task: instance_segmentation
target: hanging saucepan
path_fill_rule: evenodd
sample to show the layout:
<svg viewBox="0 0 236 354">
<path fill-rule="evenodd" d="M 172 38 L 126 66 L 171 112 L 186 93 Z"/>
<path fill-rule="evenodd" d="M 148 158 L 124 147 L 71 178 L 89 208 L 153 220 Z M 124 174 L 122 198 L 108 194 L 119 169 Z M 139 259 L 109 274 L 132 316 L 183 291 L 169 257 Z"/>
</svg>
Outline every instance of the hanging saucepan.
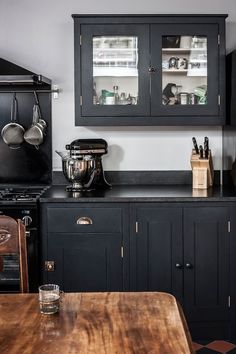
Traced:
<svg viewBox="0 0 236 354">
<path fill-rule="evenodd" d="M 14 93 L 11 108 L 11 122 L 4 126 L 1 132 L 2 137 L 4 142 L 11 148 L 14 149 L 18 149 L 23 142 L 24 140 L 24 134 L 25 130 L 18 122 L 18 104 L 16 96 L 16 93 Z"/>
<path fill-rule="evenodd" d="M 25 141 L 30 144 L 35 146 L 38 150 L 38 146 L 43 143 L 44 135 L 44 131 L 47 125 L 45 121 L 41 118 L 41 114 L 40 110 L 39 103 L 36 92 L 34 92 L 35 99 L 35 103 L 33 107 L 33 118 L 31 127 L 25 132 L 24 137 Z"/>
</svg>

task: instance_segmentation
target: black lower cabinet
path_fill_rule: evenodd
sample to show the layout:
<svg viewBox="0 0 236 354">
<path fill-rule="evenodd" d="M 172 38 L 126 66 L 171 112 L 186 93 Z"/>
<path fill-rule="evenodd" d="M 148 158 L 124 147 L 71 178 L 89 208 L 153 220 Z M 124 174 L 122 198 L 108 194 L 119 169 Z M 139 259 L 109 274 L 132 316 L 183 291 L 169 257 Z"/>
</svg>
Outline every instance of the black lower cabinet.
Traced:
<svg viewBox="0 0 236 354">
<path fill-rule="evenodd" d="M 129 214 L 126 207 L 123 207 L 118 204 L 114 205 L 106 204 L 93 204 L 88 205 L 84 203 L 75 204 L 53 203 L 43 205 L 42 216 L 42 223 L 43 227 L 42 238 L 42 267 L 44 267 L 43 278 L 43 282 L 57 283 L 65 292 L 88 291 L 123 291 L 127 286 L 128 277 L 123 275 L 128 273 L 124 259 L 124 253 L 128 257 L 129 250 L 128 237 L 128 220 Z"/>
<path fill-rule="evenodd" d="M 136 232 L 131 233 L 131 289 L 138 291 L 162 291 L 169 292 L 176 296 L 183 307 L 193 338 L 203 339 L 216 338 L 229 338 L 230 311 L 229 306 L 229 256 L 228 207 L 205 207 L 172 207 L 173 204 L 158 206 L 154 204 L 135 205 L 133 212 L 133 217 L 136 223 Z"/>
<path fill-rule="evenodd" d="M 64 291 L 161 291 L 173 294 L 182 305 L 193 339 L 219 339 L 236 338 L 236 222 L 236 206 L 225 203 L 173 203 L 82 203 L 61 203 L 43 203 L 42 208 L 42 282 L 58 283 Z"/>
</svg>

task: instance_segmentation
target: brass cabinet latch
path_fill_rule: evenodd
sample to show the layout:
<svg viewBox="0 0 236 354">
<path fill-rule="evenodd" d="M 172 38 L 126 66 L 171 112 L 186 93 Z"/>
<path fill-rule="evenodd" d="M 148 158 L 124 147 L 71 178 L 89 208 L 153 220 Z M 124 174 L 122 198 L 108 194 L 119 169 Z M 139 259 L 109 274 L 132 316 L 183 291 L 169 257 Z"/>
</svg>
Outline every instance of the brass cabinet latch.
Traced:
<svg viewBox="0 0 236 354">
<path fill-rule="evenodd" d="M 45 261 L 45 271 L 51 272 L 55 270 L 55 262 L 53 261 Z"/>
</svg>

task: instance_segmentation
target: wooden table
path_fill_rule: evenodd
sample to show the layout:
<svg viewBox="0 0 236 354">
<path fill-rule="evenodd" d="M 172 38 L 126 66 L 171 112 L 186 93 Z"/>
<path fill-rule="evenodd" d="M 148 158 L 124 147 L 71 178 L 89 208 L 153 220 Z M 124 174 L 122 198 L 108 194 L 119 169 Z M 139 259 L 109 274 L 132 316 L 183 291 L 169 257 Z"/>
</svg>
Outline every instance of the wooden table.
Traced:
<svg viewBox="0 0 236 354">
<path fill-rule="evenodd" d="M 60 313 L 52 315 L 41 315 L 38 308 L 38 294 L 0 294 L 0 353 L 5 354 L 26 354 L 30 353 L 39 354 L 47 353 L 52 354 L 106 354 L 124 354 L 129 353 L 152 354 L 156 353 L 163 354 L 185 354 L 194 353 L 191 345 L 191 341 L 184 318 L 180 309 L 174 297 L 166 293 L 150 292 L 124 293 L 68 293 L 64 295 L 63 303 Z"/>
</svg>

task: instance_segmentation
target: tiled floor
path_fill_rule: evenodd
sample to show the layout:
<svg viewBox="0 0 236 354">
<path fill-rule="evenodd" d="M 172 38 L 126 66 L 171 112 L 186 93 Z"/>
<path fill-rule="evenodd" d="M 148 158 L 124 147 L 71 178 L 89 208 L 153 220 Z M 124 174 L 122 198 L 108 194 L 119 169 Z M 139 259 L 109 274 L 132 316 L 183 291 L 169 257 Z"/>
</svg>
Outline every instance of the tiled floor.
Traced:
<svg viewBox="0 0 236 354">
<path fill-rule="evenodd" d="M 236 354 L 236 340 L 230 342 L 228 341 L 216 340 L 214 341 L 202 341 L 194 342 L 194 347 L 196 351 L 197 354 L 223 354 L 227 353 L 228 354 Z"/>
</svg>

